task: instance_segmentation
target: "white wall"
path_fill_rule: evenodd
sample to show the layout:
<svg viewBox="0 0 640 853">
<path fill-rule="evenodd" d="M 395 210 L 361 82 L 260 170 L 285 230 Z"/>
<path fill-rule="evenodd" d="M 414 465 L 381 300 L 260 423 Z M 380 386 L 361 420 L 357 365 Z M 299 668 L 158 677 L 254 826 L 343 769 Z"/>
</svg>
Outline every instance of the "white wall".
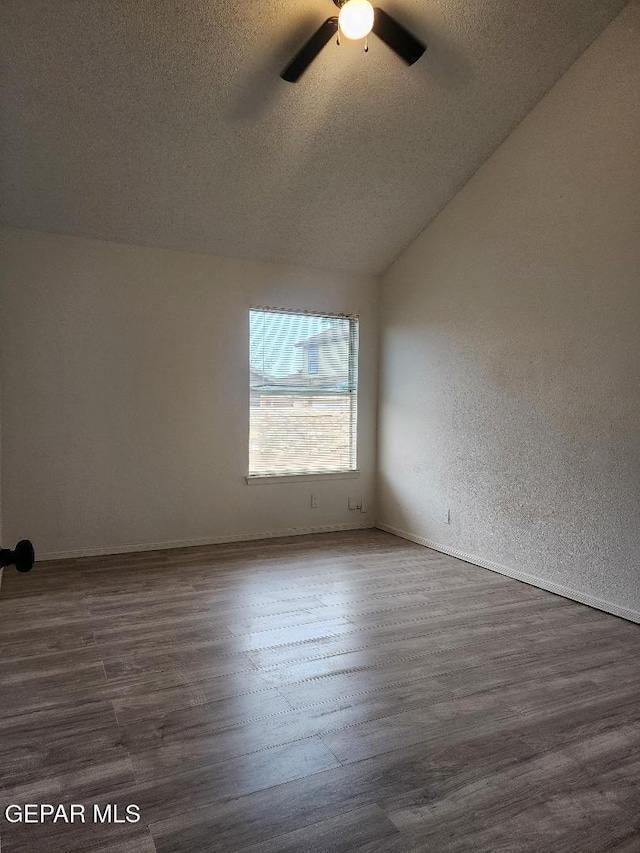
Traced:
<svg viewBox="0 0 640 853">
<path fill-rule="evenodd" d="M 379 441 L 379 519 L 384 525 L 532 576 L 548 587 L 560 586 L 640 614 L 640 5 L 635 1 L 609 26 L 439 216 L 390 268 L 383 281 Z M 451 525 L 444 523 L 450 507 Z"/>
<path fill-rule="evenodd" d="M 377 279 L 49 235 L 7 228 L 2 230 L 2 284 L 0 300 L 0 354 L 2 361 L 2 489 L 5 540 L 31 537 L 41 555 L 246 537 L 285 530 L 373 524 L 375 425 Z M 249 486 L 245 482 L 248 459 L 248 309 L 254 304 L 360 314 L 359 479 Z M 363 496 L 369 509 L 365 515 L 347 510 L 348 495 Z M 309 507 L 312 490 L 320 496 L 319 509 Z"/>
<path fill-rule="evenodd" d="M 2 457 L 1 448 L 2 428 L 1 405 L 2 401 L 1 384 L 0 386 L 0 547 L 10 547 L 3 540 L 2 511 L 2 491 L 1 487 L 2 479 Z M 1 590 L 4 571 L 4 569 L 0 567 L 0 588 Z"/>
</svg>

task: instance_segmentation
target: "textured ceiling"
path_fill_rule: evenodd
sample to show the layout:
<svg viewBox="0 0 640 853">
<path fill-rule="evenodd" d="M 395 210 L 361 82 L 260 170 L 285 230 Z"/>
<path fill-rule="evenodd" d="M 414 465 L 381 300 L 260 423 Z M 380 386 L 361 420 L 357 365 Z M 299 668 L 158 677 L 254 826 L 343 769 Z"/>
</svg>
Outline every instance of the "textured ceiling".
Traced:
<svg viewBox="0 0 640 853">
<path fill-rule="evenodd" d="M 0 11 L 2 65 L 1 220 L 17 226 L 126 242 L 360 272 L 380 273 L 447 202 L 487 156 L 625 4 L 622 0 L 384 0 L 384 7 L 430 46 L 415 66 L 407 67 L 375 36 L 366 55 L 360 43 L 329 44 L 297 85 L 283 82 L 278 73 L 309 34 L 336 8 L 327 0 L 1 0 Z"/>
</svg>

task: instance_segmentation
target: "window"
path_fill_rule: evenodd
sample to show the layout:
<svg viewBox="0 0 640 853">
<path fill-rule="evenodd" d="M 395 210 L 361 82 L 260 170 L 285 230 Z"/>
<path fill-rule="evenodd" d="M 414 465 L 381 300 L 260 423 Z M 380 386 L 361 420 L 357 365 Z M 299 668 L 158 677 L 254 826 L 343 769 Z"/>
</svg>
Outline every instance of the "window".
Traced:
<svg viewBox="0 0 640 853">
<path fill-rule="evenodd" d="M 357 374 L 358 318 L 353 316 L 318 314 L 270 309 L 250 310 L 250 426 L 249 477 L 354 471 L 356 467 Z"/>
<path fill-rule="evenodd" d="M 307 348 L 308 374 L 318 374 L 318 364 L 319 348 L 318 344 L 310 344 Z"/>
</svg>

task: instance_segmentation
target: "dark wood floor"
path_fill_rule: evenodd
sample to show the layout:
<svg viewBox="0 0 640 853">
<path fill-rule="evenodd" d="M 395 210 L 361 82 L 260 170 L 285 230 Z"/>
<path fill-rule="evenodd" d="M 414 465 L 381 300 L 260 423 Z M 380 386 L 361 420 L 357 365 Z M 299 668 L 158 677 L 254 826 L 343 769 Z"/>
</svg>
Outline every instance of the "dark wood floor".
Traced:
<svg viewBox="0 0 640 853">
<path fill-rule="evenodd" d="M 634 625 L 374 530 L 255 543 L 88 559 L 38 566 L 30 576 L 7 572 L 0 600 L 0 793 L 6 803 L 85 803 L 138 804 L 143 818 L 139 824 L 10 825 L 1 816 L 2 853 L 214 853 L 440 853 L 640 851 L 640 630 Z"/>
</svg>

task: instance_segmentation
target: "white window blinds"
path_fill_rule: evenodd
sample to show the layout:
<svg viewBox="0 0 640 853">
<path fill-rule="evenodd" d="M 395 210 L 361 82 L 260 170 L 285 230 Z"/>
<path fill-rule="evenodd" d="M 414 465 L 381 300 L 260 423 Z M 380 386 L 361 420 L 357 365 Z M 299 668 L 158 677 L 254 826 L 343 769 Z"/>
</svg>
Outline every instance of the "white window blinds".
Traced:
<svg viewBox="0 0 640 853">
<path fill-rule="evenodd" d="M 258 476 L 348 471 L 356 469 L 357 373 L 358 321 L 356 317 L 343 315 L 324 315 L 272 309 L 250 310 L 250 427 L 249 476 Z"/>
</svg>

